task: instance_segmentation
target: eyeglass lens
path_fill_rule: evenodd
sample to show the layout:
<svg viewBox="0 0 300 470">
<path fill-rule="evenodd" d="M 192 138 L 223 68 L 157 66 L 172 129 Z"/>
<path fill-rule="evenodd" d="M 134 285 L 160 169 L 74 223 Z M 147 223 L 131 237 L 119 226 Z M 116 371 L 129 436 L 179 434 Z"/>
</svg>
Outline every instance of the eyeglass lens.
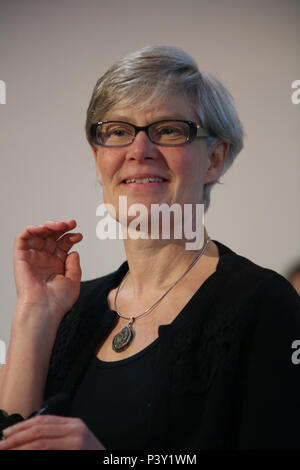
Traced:
<svg viewBox="0 0 300 470">
<path fill-rule="evenodd" d="M 166 121 L 154 123 L 149 127 L 149 136 L 152 141 L 157 144 L 173 145 L 185 143 L 189 138 L 190 131 L 188 123 L 182 122 L 169 120 L 171 121 Z M 122 146 L 133 142 L 135 135 L 135 128 L 130 124 L 119 122 L 108 122 L 100 124 L 97 128 L 96 137 L 100 145 L 113 146 Z"/>
</svg>

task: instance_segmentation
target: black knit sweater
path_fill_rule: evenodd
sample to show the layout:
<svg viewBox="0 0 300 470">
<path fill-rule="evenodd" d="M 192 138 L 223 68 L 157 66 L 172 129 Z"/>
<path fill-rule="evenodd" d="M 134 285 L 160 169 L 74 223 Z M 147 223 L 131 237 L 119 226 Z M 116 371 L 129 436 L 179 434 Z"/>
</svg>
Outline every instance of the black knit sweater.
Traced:
<svg viewBox="0 0 300 470">
<path fill-rule="evenodd" d="M 219 242 L 215 241 L 220 251 L 220 258 L 216 272 L 206 280 L 171 324 L 160 326 L 157 365 L 153 378 L 154 388 L 150 424 L 151 441 L 156 449 L 271 449 L 300 448 L 300 441 L 298 428 L 300 420 L 300 366 L 292 362 L 292 343 L 300 338 L 300 299 L 294 288 L 281 276 L 272 270 L 261 267 L 234 252 Z M 45 400 L 62 391 L 72 397 L 85 372 L 90 361 L 118 320 L 117 314 L 109 309 L 106 298 L 109 291 L 119 284 L 128 269 L 128 265 L 125 261 L 116 272 L 94 280 L 82 282 L 80 295 L 74 306 L 64 317 L 59 327 L 52 353 L 44 396 Z M 2 415 L 2 429 L 6 426 Z"/>
</svg>

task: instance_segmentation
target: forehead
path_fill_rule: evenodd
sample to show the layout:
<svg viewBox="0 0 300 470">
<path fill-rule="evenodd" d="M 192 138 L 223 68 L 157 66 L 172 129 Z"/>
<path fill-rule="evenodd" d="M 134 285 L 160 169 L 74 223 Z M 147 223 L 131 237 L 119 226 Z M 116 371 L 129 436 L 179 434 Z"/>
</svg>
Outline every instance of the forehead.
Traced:
<svg viewBox="0 0 300 470">
<path fill-rule="evenodd" d="M 178 119 L 198 121 L 197 115 L 186 96 L 178 94 L 176 95 L 171 95 L 165 100 L 154 101 L 148 104 L 145 104 L 141 101 L 131 104 L 122 105 L 121 103 L 115 106 L 105 113 L 102 119 L 105 120 L 124 120 L 138 125 L 146 125 L 151 122 L 164 119 Z"/>
</svg>

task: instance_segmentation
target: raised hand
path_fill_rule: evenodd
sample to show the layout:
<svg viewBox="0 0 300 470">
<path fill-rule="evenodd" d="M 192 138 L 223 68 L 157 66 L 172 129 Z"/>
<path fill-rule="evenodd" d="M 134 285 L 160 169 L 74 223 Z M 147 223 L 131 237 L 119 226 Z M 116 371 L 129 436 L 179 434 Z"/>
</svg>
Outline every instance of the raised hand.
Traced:
<svg viewBox="0 0 300 470">
<path fill-rule="evenodd" d="M 46 309 L 49 314 L 57 316 L 58 321 L 69 310 L 78 298 L 80 290 L 81 270 L 79 256 L 77 252 L 68 253 L 72 246 L 82 240 L 82 233 L 66 233 L 76 227 L 76 220 L 58 222 L 48 221 L 39 226 L 28 226 L 15 238 L 14 251 L 14 272 L 18 301 L 23 305 Z"/>
</svg>

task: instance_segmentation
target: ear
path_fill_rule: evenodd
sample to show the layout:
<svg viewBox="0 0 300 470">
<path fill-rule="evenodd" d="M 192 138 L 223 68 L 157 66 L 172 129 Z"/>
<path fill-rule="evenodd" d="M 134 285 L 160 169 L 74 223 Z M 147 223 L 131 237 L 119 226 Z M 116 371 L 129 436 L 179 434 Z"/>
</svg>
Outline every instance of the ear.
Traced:
<svg viewBox="0 0 300 470">
<path fill-rule="evenodd" d="M 209 166 L 207 170 L 205 179 L 205 183 L 212 183 L 218 180 L 222 173 L 230 146 L 229 142 L 223 140 L 219 140 L 214 144 L 212 145 L 208 152 Z"/>
<path fill-rule="evenodd" d="M 97 175 L 99 183 L 102 185 L 103 183 L 102 177 L 98 162 L 98 150 L 92 146 L 91 145 L 92 152 L 93 150 L 94 157 L 96 168 Z"/>
</svg>

